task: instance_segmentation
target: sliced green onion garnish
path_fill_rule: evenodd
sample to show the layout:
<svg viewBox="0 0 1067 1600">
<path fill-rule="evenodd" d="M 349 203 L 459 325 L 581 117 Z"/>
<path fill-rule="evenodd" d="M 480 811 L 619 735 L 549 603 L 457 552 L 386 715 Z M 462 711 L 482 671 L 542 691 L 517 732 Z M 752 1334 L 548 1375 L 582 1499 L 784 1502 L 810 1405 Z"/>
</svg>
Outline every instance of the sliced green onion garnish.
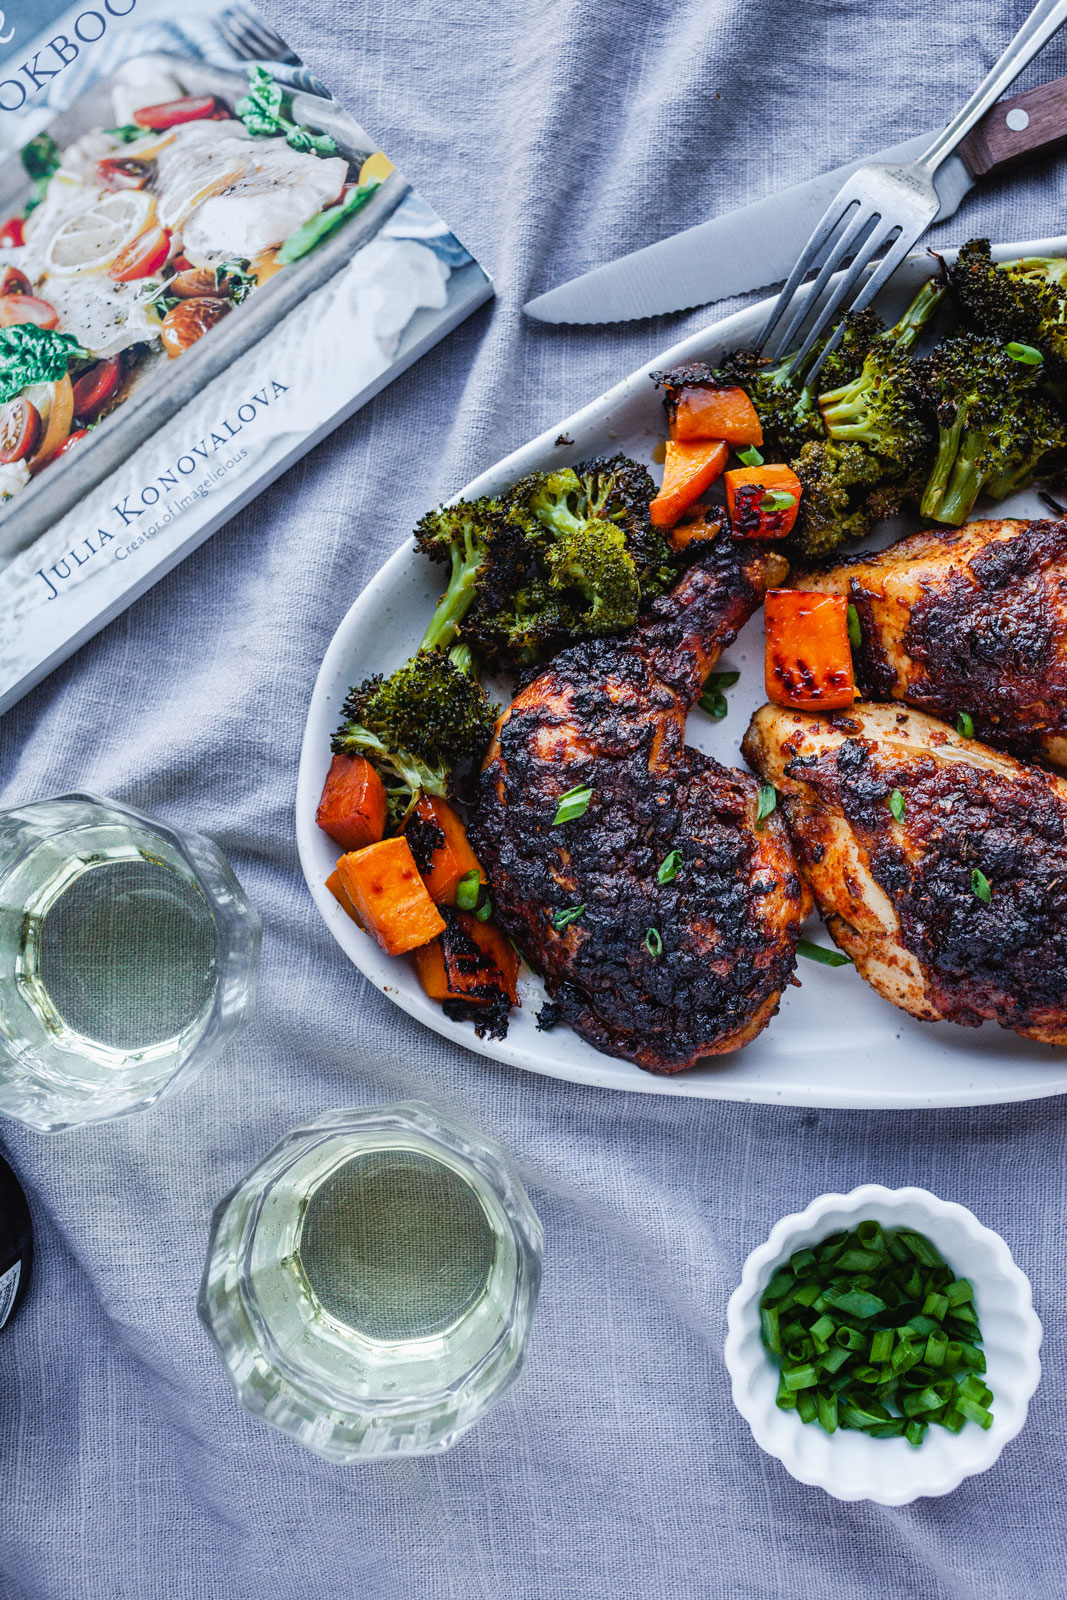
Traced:
<svg viewBox="0 0 1067 1600">
<path fill-rule="evenodd" d="M 797 954 L 807 959 L 832 967 L 837 967 L 852 963 L 848 956 L 837 950 L 832 950 L 801 938 L 797 944 Z"/>
<path fill-rule="evenodd" d="M 672 849 L 661 863 L 657 871 L 657 882 L 662 885 L 672 881 L 677 875 L 683 863 L 683 857 L 679 849 Z"/>
<path fill-rule="evenodd" d="M 662 938 L 660 932 L 654 927 L 648 929 L 645 938 L 645 945 L 651 955 L 657 958 L 662 954 L 663 946 Z"/>
<path fill-rule="evenodd" d="M 776 810 L 777 798 L 775 787 L 768 783 L 760 784 L 755 824 L 757 831 L 763 831 L 763 821 Z"/>
<path fill-rule="evenodd" d="M 964 711 L 959 713 L 957 718 L 956 727 L 959 734 L 966 738 L 974 738 L 974 726 L 973 719 L 969 713 Z"/>
<path fill-rule="evenodd" d="M 853 650 L 860 648 L 862 641 L 862 633 L 858 610 L 854 604 L 850 603 L 847 608 L 847 628 L 850 645 Z"/>
<path fill-rule="evenodd" d="M 762 497 L 759 503 L 759 508 L 761 512 L 774 513 L 787 510 L 796 505 L 796 497 L 792 494 L 785 491 L 768 491 Z"/>
<path fill-rule="evenodd" d="M 971 879 L 971 886 L 974 896 L 985 904 L 990 904 L 992 893 L 989 881 L 983 873 L 977 867 L 972 870 Z"/>
<path fill-rule="evenodd" d="M 1027 365 L 1038 365 L 1044 360 L 1041 351 L 1030 345 L 1015 341 L 1010 341 L 1004 345 L 1005 352 L 1014 360 Z"/>
<path fill-rule="evenodd" d="M 562 931 L 583 914 L 586 908 L 585 902 L 580 905 L 555 912 L 552 917 L 552 925 L 556 931 Z"/>
<path fill-rule="evenodd" d="M 991 1425 L 993 1396 L 984 1379 L 984 1362 L 969 1280 L 956 1278 L 931 1241 L 909 1229 L 888 1230 L 869 1219 L 847 1234 L 838 1233 L 799 1249 L 775 1272 L 759 1300 L 762 1339 L 778 1369 L 777 1403 L 782 1410 L 795 1410 L 802 1423 L 817 1423 L 828 1433 L 853 1427 L 875 1438 L 904 1438 L 919 1447 L 933 1424 L 957 1433 L 969 1419 L 985 1429 Z M 949 1336 L 958 1321 L 968 1330 L 965 1338 Z"/>
<path fill-rule="evenodd" d="M 584 815 L 592 798 L 593 790 L 589 785 L 579 785 L 564 793 L 559 800 L 557 811 L 552 826 L 556 826 L 578 819 Z"/>
<path fill-rule="evenodd" d="M 896 788 L 892 792 L 887 800 L 891 814 L 897 822 L 902 822 L 905 816 L 906 806 L 904 797 L 900 789 Z"/>
<path fill-rule="evenodd" d="M 738 452 L 738 459 L 747 466 L 752 467 L 760 466 L 764 464 L 764 457 L 760 451 L 754 446 L 749 446 Z"/>
<path fill-rule="evenodd" d="M 480 872 L 476 869 L 471 869 L 460 878 L 456 886 L 456 904 L 459 909 L 469 911 L 476 909 L 480 891 L 481 883 Z"/>
</svg>

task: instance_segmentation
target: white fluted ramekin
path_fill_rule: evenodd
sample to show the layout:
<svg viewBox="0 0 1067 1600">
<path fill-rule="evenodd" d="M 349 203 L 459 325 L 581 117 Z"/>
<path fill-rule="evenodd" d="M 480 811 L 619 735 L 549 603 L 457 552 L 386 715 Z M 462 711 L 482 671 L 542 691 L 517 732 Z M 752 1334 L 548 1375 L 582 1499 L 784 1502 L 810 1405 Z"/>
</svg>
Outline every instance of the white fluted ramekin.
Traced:
<svg viewBox="0 0 1067 1600">
<path fill-rule="evenodd" d="M 1015 1263 L 1005 1242 L 964 1207 L 916 1187 L 893 1190 L 868 1183 L 846 1194 L 822 1194 L 802 1212 L 781 1218 L 765 1243 L 750 1254 L 728 1307 L 725 1355 L 735 1405 L 746 1419 L 759 1446 L 780 1461 L 794 1477 L 843 1500 L 867 1499 L 892 1506 L 953 1491 L 966 1477 L 987 1470 L 1024 1425 L 1029 1403 L 1040 1377 L 1041 1325 L 1033 1309 L 1030 1282 Z M 760 1339 L 759 1298 L 776 1268 L 800 1247 L 814 1245 L 831 1233 L 851 1229 L 864 1219 L 877 1220 L 884 1228 L 907 1227 L 928 1236 L 957 1275 L 972 1281 L 988 1367 L 986 1383 L 993 1392 L 993 1425 L 986 1431 L 969 1421 L 958 1435 L 933 1425 L 918 1449 L 903 1439 L 873 1439 L 854 1429 L 828 1435 L 816 1424 L 802 1424 L 796 1412 L 783 1412 L 775 1405 L 779 1371 Z"/>
</svg>

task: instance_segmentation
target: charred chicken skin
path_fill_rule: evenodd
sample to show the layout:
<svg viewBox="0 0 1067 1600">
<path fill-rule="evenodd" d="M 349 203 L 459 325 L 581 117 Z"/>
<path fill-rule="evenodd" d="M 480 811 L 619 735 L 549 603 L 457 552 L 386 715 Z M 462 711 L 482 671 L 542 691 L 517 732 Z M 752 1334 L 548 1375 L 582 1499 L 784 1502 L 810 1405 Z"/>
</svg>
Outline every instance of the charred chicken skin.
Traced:
<svg viewBox="0 0 1067 1600">
<path fill-rule="evenodd" d="M 979 738 L 1067 766 L 1067 522 L 1063 521 L 975 521 L 959 529 L 917 533 L 880 552 L 863 553 L 827 571 L 796 575 L 796 588 L 846 595 L 858 611 L 862 642 L 854 654 L 857 676 L 864 693 L 875 699 L 896 699 L 954 722 L 961 711 L 970 715 Z"/>
<path fill-rule="evenodd" d="M 928 715 L 857 702 L 850 711 L 822 715 L 764 705 L 754 716 L 741 748 L 751 767 L 778 789 L 801 868 L 832 936 L 878 993 L 917 1018 L 976 1026 L 988 1019 L 1029 1038 L 1067 1046 L 1067 781 L 961 735 Z"/>
<path fill-rule="evenodd" d="M 716 660 L 785 569 L 783 557 L 721 537 L 670 593 L 654 602 L 646 619 L 624 637 L 592 641 L 566 650 L 520 691 L 498 726 L 472 807 L 471 835 L 492 886 L 496 920 L 543 975 L 552 1003 L 540 1023 L 563 1020 L 596 1047 L 658 1073 L 673 1073 L 747 1043 L 766 1025 L 793 970 L 797 937 L 810 903 L 796 867 L 787 831 L 776 813 L 757 823 L 759 787 L 749 775 L 725 767 L 684 744 L 686 718 Z M 561 798 L 576 787 L 591 791 L 582 815 L 555 824 Z"/>
</svg>

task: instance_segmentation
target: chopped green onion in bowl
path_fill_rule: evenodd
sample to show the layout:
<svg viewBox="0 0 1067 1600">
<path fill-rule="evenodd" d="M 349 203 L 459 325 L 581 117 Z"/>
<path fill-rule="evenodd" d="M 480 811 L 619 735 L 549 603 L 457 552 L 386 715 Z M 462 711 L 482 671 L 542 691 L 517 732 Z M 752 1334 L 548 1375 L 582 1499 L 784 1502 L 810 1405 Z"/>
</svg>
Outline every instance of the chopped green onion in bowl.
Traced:
<svg viewBox="0 0 1067 1600">
<path fill-rule="evenodd" d="M 986 1365 L 972 1283 L 954 1273 L 928 1238 L 911 1228 L 884 1228 L 875 1220 L 862 1220 L 851 1230 L 831 1233 L 815 1245 L 797 1250 L 774 1271 L 759 1300 L 761 1342 L 780 1368 L 776 1405 L 833 1435 L 838 1429 L 856 1429 L 875 1439 L 902 1438 L 918 1448 L 933 1425 L 957 1434 L 970 1420 L 985 1430 L 993 1426 L 993 1395 L 983 1379 Z"/>
</svg>

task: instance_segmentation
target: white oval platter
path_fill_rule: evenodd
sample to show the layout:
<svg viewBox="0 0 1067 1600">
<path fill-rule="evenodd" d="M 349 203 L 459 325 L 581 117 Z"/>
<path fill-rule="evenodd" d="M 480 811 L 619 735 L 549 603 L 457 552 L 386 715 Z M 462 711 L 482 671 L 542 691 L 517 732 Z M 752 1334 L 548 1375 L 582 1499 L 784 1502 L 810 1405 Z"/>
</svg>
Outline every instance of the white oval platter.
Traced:
<svg viewBox="0 0 1067 1600">
<path fill-rule="evenodd" d="M 315 825 L 315 810 L 330 757 L 329 745 L 348 686 L 374 672 L 389 673 L 417 647 L 441 587 L 440 570 L 416 555 L 410 538 L 384 565 L 352 605 L 330 644 L 315 684 L 302 749 L 297 791 L 296 826 L 301 864 L 312 896 L 335 938 L 358 969 L 392 1001 L 427 1026 L 483 1056 L 539 1073 L 605 1088 L 790 1105 L 894 1109 L 1012 1102 L 1067 1092 L 1067 1053 L 1033 1043 L 988 1023 L 977 1031 L 947 1023 L 921 1024 L 882 1000 L 848 967 L 830 969 L 803 959 L 798 964 L 801 987 L 787 989 L 778 1014 L 757 1040 L 741 1051 L 675 1076 L 656 1076 L 597 1051 L 563 1026 L 541 1034 L 535 1014 L 545 995 L 538 979 L 525 973 L 520 980 L 521 1010 L 514 1011 L 506 1040 L 479 1040 L 470 1025 L 451 1021 L 423 992 L 408 961 L 389 958 L 346 916 L 323 884 L 335 864 L 338 849 Z M 695 358 L 713 361 L 754 339 L 767 314 L 769 301 L 745 309 L 665 351 L 585 408 L 547 430 L 470 483 L 456 498 L 493 494 L 533 468 L 557 466 L 619 451 L 650 464 L 652 450 L 664 433 L 662 405 L 648 374 Z M 757 613 L 719 665 L 741 670 L 740 682 L 728 692 L 729 715 L 715 723 L 697 709 L 689 721 L 688 740 L 727 765 L 740 765 L 739 744 L 751 714 L 762 701 L 763 618 Z M 904 262 L 878 309 L 892 321 L 932 269 L 931 257 L 922 252 Z M 997 257 L 1067 253 L 1067 237 L 997 247 Z M 986 515 L 1049 515 L 1035 495 L 1019 495 Z M 826 945 L 830 941 L 815 917 L 805 932 Z"/>
</svg>

